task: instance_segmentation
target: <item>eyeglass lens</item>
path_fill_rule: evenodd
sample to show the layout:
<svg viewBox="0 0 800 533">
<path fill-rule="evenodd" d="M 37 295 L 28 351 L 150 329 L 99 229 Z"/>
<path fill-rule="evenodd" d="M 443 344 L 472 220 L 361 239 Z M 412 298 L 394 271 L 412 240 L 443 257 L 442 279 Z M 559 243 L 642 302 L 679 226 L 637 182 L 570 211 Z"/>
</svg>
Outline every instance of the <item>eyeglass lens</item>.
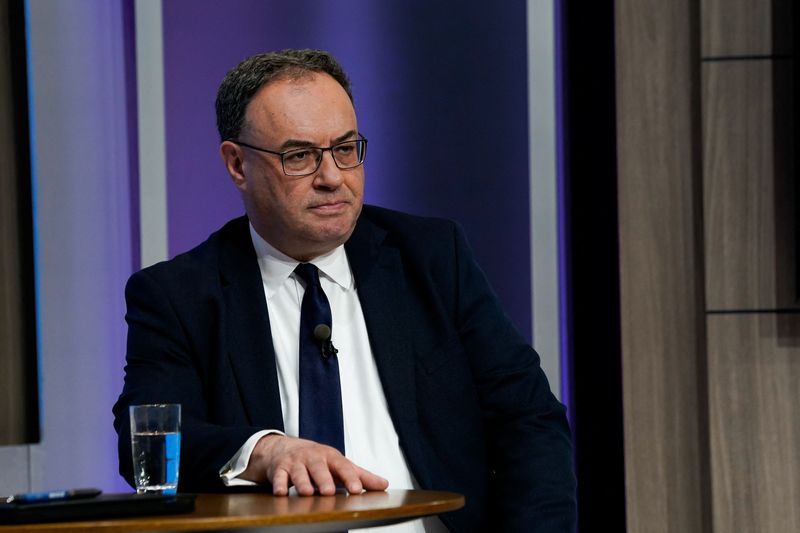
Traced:
<svg viewBox="0 0 800 533">
<path fill-rule="evenodd" d="M 324 150 L 319 148 L 311 147 L 292 150 L 284 153 L 283 162 L 285 173 L 292 175 L 299 175 L 313 173 L 319 166 Z M 365 155 L 365 143 L 363 139 L 346 141 L 329 148 L 338 167 L 342 169 L 354 168 L 363 163 Z"/>
</svg>

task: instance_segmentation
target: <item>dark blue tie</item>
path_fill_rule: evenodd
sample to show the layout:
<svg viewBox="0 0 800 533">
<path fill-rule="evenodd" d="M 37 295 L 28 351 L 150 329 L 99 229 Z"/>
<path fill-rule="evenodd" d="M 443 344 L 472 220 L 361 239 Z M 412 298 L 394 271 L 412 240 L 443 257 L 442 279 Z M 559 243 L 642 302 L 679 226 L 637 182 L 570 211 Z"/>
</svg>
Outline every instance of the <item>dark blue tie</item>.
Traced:
<svg viewBox="0 0 800 533">
<path fill-rule="evenodd" d="M 343 419 L 340 382 L 337 356 L 330 339 L 330 333 L 332 329 L 332 318 L 329 302 L 320 284 L 317 266 L 309 263 L 300 263 L 294 272 L 305 281 L 306 287 L 301 306 L 299 348 L 299 437 L 311 440 L 334 447 L 344 454 Z"/>
</svg>

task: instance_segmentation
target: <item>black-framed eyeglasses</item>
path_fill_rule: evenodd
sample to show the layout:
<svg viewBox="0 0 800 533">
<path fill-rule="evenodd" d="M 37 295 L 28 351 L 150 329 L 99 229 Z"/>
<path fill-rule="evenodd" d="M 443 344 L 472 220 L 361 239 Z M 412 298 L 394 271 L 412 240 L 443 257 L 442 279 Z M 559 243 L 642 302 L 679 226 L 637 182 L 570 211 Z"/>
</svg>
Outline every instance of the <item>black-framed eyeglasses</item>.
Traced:
<svg viewBox="0 0 800 533">
<path fill-rule="evenodd" d="M 359 134 L 359 139 L 344 141 L 328 147 L 315 147 L 311 146 L 292 149 L 282 152 L 274 151 L 259 147 L 234 139 L 229 139 L 229 141 L 249 149 L 280 156 L 283 170 L 287 176 L 306 176 L 315 173 L 319 167 L 325 151 L 330 151 L 336 166 L 340 169 L 346 170 L 355 168 L 363 164 L 366 156 L 367 140 L 363 135 Z"/>
</svg>

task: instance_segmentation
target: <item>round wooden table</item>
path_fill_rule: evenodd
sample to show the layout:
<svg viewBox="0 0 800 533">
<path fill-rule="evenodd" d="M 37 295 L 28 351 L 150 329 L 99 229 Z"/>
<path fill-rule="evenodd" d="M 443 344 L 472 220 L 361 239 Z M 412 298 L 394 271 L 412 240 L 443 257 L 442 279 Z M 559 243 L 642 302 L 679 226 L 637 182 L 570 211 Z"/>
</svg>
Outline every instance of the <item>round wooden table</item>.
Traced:
<svg viewBox="0 0 800 533">
<path fill-rule="evenodd" d="M 318 533 L 387 525 L 455 510 L 464 506 L 464 496 L 450 492 L 415 490 L 389 490 L 385 492 L 366 492 L 359 495 L 338 494 L 333 496 L 290 497 L 276 497 L 261 493 L 233 494 L 201 494 L 197 496 L 195 512 L 184 514 L 134 517 L 128 518 L 32 524 L 12 526 L 0 526 L 0 533 L 22 532 L 83 531 L 104 532 L 232 530 L 251 528 L 269 533 Z"/>
</svg>

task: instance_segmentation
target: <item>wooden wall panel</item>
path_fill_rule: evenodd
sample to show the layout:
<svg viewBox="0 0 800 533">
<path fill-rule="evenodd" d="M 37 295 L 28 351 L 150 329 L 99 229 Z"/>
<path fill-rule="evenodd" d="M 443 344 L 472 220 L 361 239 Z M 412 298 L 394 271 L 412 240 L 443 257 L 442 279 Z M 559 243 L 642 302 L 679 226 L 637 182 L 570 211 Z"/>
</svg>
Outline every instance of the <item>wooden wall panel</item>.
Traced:
<svg viewBox="0 0 800 533">
<path fill-rule="evenodd" d="M 755 1 L 751 0 L 701 0 L 702 52 L 703 57 L 770 55 L 791 53 L 792 43 L 791 36 L 792 0 Z"/>
<path fill-rule="evenodd" d="M 800 405 L 800 315 L 784 314 L 728 314 L 708 316 L 709 393 L 711 429 L 713 514 L 714 530 L 718 532 L 757 533 L 796 533 L 800 528 Z"/>
<path fill-rule="evenodd" d="M 692 34 L 693 3 L 687 0 L 674 2 L 623 0 L 616 3 L 617 54 L 618 191 L 626 483 L 628 532 L 709 532 L 708 468 L 705 412 L 703 277 L 702 263 L 701 182 L 698 170 L 697 93 L 700 78 L 696 69 L 696 36 Z"/>
<path fill-rule="evenodd" d="M 796 223 L 791 36 L 791 1 L 710 0 L 667 2 L 624 0 L 617 2 L 617 69 L 619 205 L 626 472 L 629 531 L 800 532 L 800 360 L 800 315 L 769 313 L 763 311 L 797 307 Z"/>
<path fill-rule="evenodd" d="M 703 162 L 707 307 L 711 310 L 775 309 L 793 307 L 796 302 L 794 196 L 791 143 L 792 116 L 790 108 L 791 61 L 720 61 L 703 63 Z"/>
</svg>

